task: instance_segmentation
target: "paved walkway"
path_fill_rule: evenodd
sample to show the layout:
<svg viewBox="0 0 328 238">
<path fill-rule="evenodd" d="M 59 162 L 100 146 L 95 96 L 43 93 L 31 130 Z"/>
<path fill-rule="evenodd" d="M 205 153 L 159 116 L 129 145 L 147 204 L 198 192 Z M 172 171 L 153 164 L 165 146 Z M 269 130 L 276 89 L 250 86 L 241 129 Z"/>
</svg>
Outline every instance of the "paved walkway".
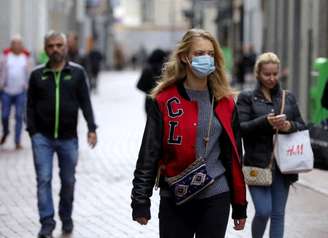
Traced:
<svg viewBox="0 0 328 238">
<path fill-rule="evenodd" d="M 82 119 L 79 127 L 80 157 L 77 173 L 76 195 L 74 211 L 75 230 L 71 238 L 153 238 L 158 237 L 158 221 L 157 217 L 159 201 L 157 191 L 152 197 L 152 218 L 148 226 L 141 226 L 131 220 L 130 197 L 132 176 L 142 135 L 145 119 L 143 108 L 143 95 L 135 89 L 136 80 L 139 74 L 135 72 L 113 72 L 102 74 L 99 93 L 93 96 L 93 104 L 98 125 L 99 145 L 92 151 L 86 144 L 86 127 Z M 13 150 L 14 146 L 11 138 L 0 150 L 0 238 L 35 238 L 39 228 L 36 204 L 36 186 L 31 149 L 26 133 L 24 133 L 23 140 L 24 149 L 18 152 Z M 309 187 L 298 185 L 291 189 L 290 197 L 287 209 L 286 226 L 286 238 L 302 238 L 306 237 L 321 238 L 328 237 L 328 208 L 328 190 L 325 184 L 328 178 L 327 172 L 314 171 L 315 176 L 307 175 L 301 180 Z M 230 221 L 226 238 L 250 238 L 250 219 L 248 219 L 245 231 L 241 232 L 233 231 Z M 57 164 L 56 161 L 54 167 L 53 191 L 56 208 L 58 203 L 59 184 Z M 248 213 L 250 218 L 254 215 L 254 211 L 250 197 L 248 197 L 249 203 Z M 60 221 L 55 231 L 55 238 L 63 237 L 60 233 Z M 316 191 L 312 189 L 311 184 L 316 185 Z"/>
</svg>

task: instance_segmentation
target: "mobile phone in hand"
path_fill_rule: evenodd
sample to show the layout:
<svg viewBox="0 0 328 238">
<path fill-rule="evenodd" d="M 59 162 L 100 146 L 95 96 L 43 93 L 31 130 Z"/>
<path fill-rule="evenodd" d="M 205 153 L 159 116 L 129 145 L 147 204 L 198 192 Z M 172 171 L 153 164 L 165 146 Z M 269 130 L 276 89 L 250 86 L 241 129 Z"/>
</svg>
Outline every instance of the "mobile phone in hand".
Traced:
<svg viewBox="0 0 328 238">
<path fill-rule="evenodd" d="M 277 119 L 286 120 L 286 114 L 280 114 L 275 116 Z"/>
</svg>

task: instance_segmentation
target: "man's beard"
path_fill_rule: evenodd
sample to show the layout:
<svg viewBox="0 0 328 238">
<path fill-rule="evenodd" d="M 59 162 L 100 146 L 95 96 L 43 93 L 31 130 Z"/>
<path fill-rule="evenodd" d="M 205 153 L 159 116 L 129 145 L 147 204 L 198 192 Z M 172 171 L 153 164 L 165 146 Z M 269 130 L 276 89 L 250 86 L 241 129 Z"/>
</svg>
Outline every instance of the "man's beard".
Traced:
<svg viewBox="0 0 328 238">
<path fill-rule="evenodd" d="M 53 53 L 53 54 L 49 56 L 51 62 L 56 63 L 61 63 L 65 58 L 65 56 L 64 55 L 57 52 Z"/>
</svg>

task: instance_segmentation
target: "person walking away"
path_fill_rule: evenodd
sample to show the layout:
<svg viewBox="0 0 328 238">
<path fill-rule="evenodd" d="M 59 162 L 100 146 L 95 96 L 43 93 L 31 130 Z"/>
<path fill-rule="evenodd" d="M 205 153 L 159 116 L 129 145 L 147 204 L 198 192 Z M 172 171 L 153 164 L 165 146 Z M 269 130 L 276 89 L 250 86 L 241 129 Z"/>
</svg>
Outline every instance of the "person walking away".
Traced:
<svg viewBox="0 0 328 238">
<path fill-rule="evenodd" d="M 103 56 L 99 49 L 93 47 L 87 55 L 86 63 L 87 65 L 86 67 L 90 81 L 90 87 L 91 91 L 97 91 L 98 83 L 98 77 L 101 67 L 101 63 L 103 59 Z"/>
<path fill-rule="evenodd" d="M 137 88 L 146 94 L 145 103 L 145 109 L 146 113 L 148 113 L 152 99 L 149 96 L 149 94 L 159 80 L 162 72 L 163 65 L 166 59 L 166 52 L 160 49 L 155 49 L 148 58 L 147 63 L 142 70 L 140 77 L 137 84 Z"/>
<path fill-rule="evenodd" d="M 224 238 L 227 226 L 230 208 L 232 204 L 232 216 L 236 230 L 243 230 L 246 219 L 246 192 L 244 180 L 241 168 L 241 145 L 239 135 L 239 120 L 233 98 L 234 93 L 230 87 L 224 69 L 224 61 L 220 46 L 210 33 L 200 29 L 191 29 L 186 32 L 165 67 L 160 81 L 151 94 L 153 99 L 151 107 L 147 116 L 147 121 L 134 174 L 132 194 L 132 219 L 145 226 L 151 217 L 150 210 L 150 200 L 157 172 L 160 167 L 159 184 L 160 188 L 159 223 L 159 232 L 160 238 L 193 238 L 195 234 L 197 238 Z M 214 182 L 201 190 L 182 204 L 177 205 L 175 200 L 186 194 L 186 186 L 182 185 L 181 189 L 173 191 L 169 189 L 168 179 L 179 175 L 183 176 L 182 171 L 199 160 L 204 161 L 208 175 L 204 178 L 204 172 L 198 174 L 190 182 L 190 187 L 194 188 L 203 183 L 203 179 L 210 175 Z"/>
<path fill-rule="evenodd" d="M 124 69 L 125 65 L 125 56 L 123 48 L 121 44 L 117 42 L 115 42 L 114 44 L 113 57 L 114 55 L 113 61 L 114 59 L 114 69 L 120 71 Z"/>
<path fill-rule="evenodd" d="M 72 218 L 75 178 L 75 171 L 78 160 L 78 145 L 77 132 L 78 110 L 81 108 L 88 127 L 88 132 L 87 136 L 88 144 L 93 148 L 97 142 L 96 125 L 94 119 L 85 70 L 81 66 L 66 60 L 67 52 L 67 45 L 66 36 L 62 33 L 50 31 L 45 37 L 44 44 L 49 60 L 47 64 L 39 66 L 33 70 L 30 77 L 28 93 L 27 108 L 27 129 L 31 139 L 37 184 L 37 196 L 39 216 L 39 220 L 41 224 L 41 228 L 38 234 L 38 238 L 47 238 L 52 237 L 52 233 L 55 228 L 56 223 L 54 219 L 54 209 L 51 184 L 54 152 L 57 154 L 60 173 L 59 172 L 61 183 L 59 209 L 59 216 L 62 222 L 62 232 L 69 235 L 73 230 L 73 222 Z"/>
<path fill-rule="evenodd" d="M 256 54 L 252 45 L 248 44 L 245 44 L 242 49 L 238 60 L 237 60 L 235 68 L 236 72 L 237 81 L 239 85 L 238 85 L 241 89 L 242 91 L 244 88 L 244 83 L 248 84 L 253 81 L 253 72 L 256 59 Z"/>
<path fill-rule="evenodd" d="M 270 52 L 259 55 L 255 65 L 255 77 L 257 80 L 257 85 L 255 89 L 241 92 L 237 101 L 237 107 L 239 112 L 240 126 L 245 149 L 244 162 L 245 165 L 263 168 L 267 168 L 270 162 L 273 151 L 273 135 L 277 132 L 286 134 L 305 129 L 305 124 L 302 118 L 294 95 L 288 91 L 286 95 L 284 116 L 279 115 L 281 106 L 282 96 L 282 89 L 279 80 L 280 60 L 274 53 Z M 270 218 L 270 238 L 282 238 L 284 233 L 284 223 L 285 211 L 290 185 L 298 180 L 298 174 L 283 175 L 280 171 L 274 160 L 273 167 L 273 181 L 271 186 L 249 186 L 249 190 L 255 207 L 255 215 L 252 222 L 252 238 L 262 238 L 265 231 L 267 222 Z"/>
<path fill-rule="evenodd" d="M 10 48 L 8 48 L 3 51 L 2 58 L 0 62 L 0 91 L 2 91 L 1 99 L 2 103 L 1 111 L 2 127 L 3 127 L 2 136 L 0 142 L 1 145 L 5 143 L 9 134 L 9 123 L 11 108 L 13 104 L 15 108 L 15 135 L 14 137 L 16 149 L 22 149 L 21 138 L 24 114 L 26 102 L 26 93 L 29 74 L 32 68 L 32 60 L 28 51 L 24 48 L 22 39 L 18 34 L 11 39 Z"/>
<path fill-rule="evenodd" d="M 79 51 L 78 37 L 76 33 L 74 32 L 69 32 L 67 36 L 67 41 L 68 51 L 67 56 L 68 60 L 81 65 L 85 67 L 85 60 L 84 58 Z"/>
</svg>

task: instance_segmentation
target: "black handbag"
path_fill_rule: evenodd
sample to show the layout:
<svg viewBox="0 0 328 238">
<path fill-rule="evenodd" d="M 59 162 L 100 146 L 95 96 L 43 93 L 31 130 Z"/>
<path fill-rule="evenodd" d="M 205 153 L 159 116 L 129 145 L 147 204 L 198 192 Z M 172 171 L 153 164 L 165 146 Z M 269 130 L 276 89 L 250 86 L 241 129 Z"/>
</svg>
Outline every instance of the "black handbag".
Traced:
<svg viewBox="0 0 328 238">
<path fill-rule="evenodd" d="M 212 119 L 213 115 L 214 95 L 212 98 L 210 115 L 208 128 L 207 137 L 204 138 L 205 148 L 204 156 L 196 159 L 196 160 L 180 173 L 178 175 L 171 177 L 166 177 L 165 179 L 169 186 L 169 188 L 173 194 L 177 205 L 180 205 L 184 203 L 189 200 L 212 184 L 215 180 L 207 173 L 206 166 L 206 161 L 205 157 L 207 152 L 207 147 L 209 140 L 209 135 L 211 127 Z"/>
</svg>

